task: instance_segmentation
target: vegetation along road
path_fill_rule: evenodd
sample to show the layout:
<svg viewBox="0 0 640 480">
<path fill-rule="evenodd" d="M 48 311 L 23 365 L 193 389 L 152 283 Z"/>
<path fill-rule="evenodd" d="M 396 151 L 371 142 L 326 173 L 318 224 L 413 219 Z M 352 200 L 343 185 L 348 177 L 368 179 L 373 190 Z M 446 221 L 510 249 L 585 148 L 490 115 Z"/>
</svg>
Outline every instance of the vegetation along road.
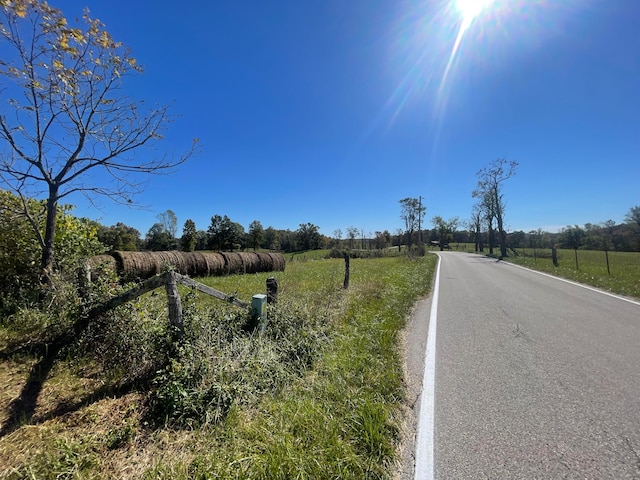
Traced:
<svg viewBox="0 0 640 480">
<path fill-rule="evenodd" d="M 415 478 L 462 479 L 497 478 L 523 479 L 536 478 L 640 478 L 640 369 L 640 303 L 610 295 L 489 258 L 466 253 L 440 252 L 440 270 L 431 310 L 432 324 L 437 316 L 434 359 L 435 377 L 430 380 L 426 374 L 421 399 L 423 411 L 419 418 Z M 421 307 L 423 330 L 429 318 L 429 309 Z M 415 339 L 425 345 L 425 338 L 415 334 Z M 408 353 L 418 350 L 409 344 Z M 427 351 L 427 373 L 430 367 Z M 433 409 L 429 412 L 431 394 Z"/>
</svg>

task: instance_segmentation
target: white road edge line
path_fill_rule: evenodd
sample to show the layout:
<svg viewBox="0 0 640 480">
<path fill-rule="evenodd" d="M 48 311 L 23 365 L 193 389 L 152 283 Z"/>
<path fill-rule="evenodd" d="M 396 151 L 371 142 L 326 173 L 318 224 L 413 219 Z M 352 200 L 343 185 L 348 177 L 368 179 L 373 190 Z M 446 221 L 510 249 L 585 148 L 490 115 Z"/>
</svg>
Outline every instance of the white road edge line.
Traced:
<svg viewBox="0 0 640 480">
<path fill-rule="evenodd" d="M 414 480 L 433 480 L 435 471 L 434 454 L 435 398 L 435 360 L 437 315 L 441 258 L 438 254 L 438 263 L 436 271 L 430 315 L 427 341 L 425 355 L 425 362 L 422 386 L 420 409 L 417 428 L 417 436 L 415 452 Z"/>
<path fill-rule="evenodd" d="M 519 265 L 509 262 L 502 262 L 502 263 L 542 275 L 551 278 L 570 284 L 584 288 L 591 291 L 599 293 L 621 300 L 640 306 L 640 302 L 635 301 L 603 290 L 588 286 L 583 284 L 542 272 Z"/>
</svg>

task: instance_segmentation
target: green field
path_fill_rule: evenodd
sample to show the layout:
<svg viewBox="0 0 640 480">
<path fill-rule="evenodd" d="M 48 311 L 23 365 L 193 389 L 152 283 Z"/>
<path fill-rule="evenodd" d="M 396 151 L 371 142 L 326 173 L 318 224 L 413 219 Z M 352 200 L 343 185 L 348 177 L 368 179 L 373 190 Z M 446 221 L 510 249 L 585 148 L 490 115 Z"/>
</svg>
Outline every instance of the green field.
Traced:
<svg viewBox="0 0 640 480">
<path fill-rule="evenodd" d="M 528 249 L 517 249 L 517 256 L 512 253 L 505 260 L 516 264 L 589 285 L 608 291 L 625 296 L 640 298 L 640 252 L 610 252 L 587 250 L 577 250 L 577 269 L 576 265 L 576 251 L 568 249 L 557 249 L 558 267 L 553 266 L 550 249 Z M 609 263 L 609 268 L 607 268 L 607 256 Z"/>
<path fill-rule="evenodd" d="M 40 396 L 33 412 L 16 412 L 15 400 L 25 387 L 30 368 L 42 360 L 43 351 L 32 347 L 33 329 L 24 324 L 32 320 L 22 315 L 20 328 L 6 319 L 0 332 L 0 423 L 19 422 L 0 437 L 1 478 L 156 478 L 177 479 L 206 478 L 264 479 L 307 478 L 393 478 L 405 395 L 399 334 L 416 299 L 429 291 L 437 257 L 430 255 L 416 260 L 404 258 L 352 259 L 350 289 L 343 290 L 344 261 L 340 259 L 287 262 L 286 271 L 275 273 L 280 285 L 278 306 L 268 308 L 269 321 L 263 335 L 244 331 L 236 323 L 243 318 L 231 305 L 182 289 L 186 339 L 174 355 L 174 359 L 150 381 L 123 382 L 148 356 L 152 345 L 166 329 L 166 297 L 161 289 L 119 312 L 116 328 L 108 326 L 97 337 L 112 338 L 112 346 L 96 359 L 77 346 L 63 349 L 45 378 L 31 378 L 42 382 Z M 253 294 L 263 292 L 268 273 L 202 279 L 205 283 L 248 302 Z M 166 417 L 150 414 L 165 407 Z"/>
</svg>

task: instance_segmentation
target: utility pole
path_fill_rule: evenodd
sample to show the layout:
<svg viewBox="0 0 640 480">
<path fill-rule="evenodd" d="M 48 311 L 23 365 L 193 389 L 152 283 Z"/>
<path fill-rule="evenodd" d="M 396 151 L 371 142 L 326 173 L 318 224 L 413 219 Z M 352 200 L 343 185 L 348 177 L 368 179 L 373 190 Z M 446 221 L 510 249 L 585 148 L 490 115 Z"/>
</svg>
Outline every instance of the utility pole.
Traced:
<svg viewBox="0 0 640 480">
<path fill-rule="evenodd" d="M 420 246 L 422 245 L 421 230 L 421 217 L 422 207 L 421 202 L 422 198 L 423 197 L 419 196 L 419 200 L 418 219 L 418 245 Z"/>
</svg>

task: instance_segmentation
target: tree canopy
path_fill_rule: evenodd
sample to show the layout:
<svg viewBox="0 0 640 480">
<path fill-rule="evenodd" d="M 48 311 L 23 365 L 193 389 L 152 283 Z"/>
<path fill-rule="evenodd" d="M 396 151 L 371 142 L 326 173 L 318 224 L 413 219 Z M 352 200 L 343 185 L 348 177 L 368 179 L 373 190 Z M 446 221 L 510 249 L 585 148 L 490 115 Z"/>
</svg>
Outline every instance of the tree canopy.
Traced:
<svg viewBox="0 0 640 480">
<path fill-rule="evenodd" d="M 121 89 L 124 78 L 143 72 L 128 48 L 113 39 L 101 21 L 91 18 L 87 9 L 78 25 L 71 26 L 61 11 L 40 0 L 2 1 L 0 5 L 0 47 L 2 54 L 0 73 L 3 100 L 0 104 L 0 178 L 2 185 L 23 199 L 23 212 L 32 225 L 41 224 L 34 217 L 45 216 L 44 228 L 36 232 L 42 250 L 41 267 L 46 278 L 53 267 L 58 201 L 74 193 L 82 192 L 92 201 L 100 194 L 119 202 L 131 204 L 133 196 L 139 191 L 144 174 L 166 172 L 187 160 L 194 151 L 195 141 L 187 153 L 178 156 L 133 154 L 142 147 L 151 145 L 162 137 L 162 133 L 171 119 L 166 106 L 147 108 L 143 102 L 129 99 Z M 47 198 L 44 211 L 34 211 L 26 198 Z M 101 175 L 88 175 L 95 170 Z"/>
</svg>

